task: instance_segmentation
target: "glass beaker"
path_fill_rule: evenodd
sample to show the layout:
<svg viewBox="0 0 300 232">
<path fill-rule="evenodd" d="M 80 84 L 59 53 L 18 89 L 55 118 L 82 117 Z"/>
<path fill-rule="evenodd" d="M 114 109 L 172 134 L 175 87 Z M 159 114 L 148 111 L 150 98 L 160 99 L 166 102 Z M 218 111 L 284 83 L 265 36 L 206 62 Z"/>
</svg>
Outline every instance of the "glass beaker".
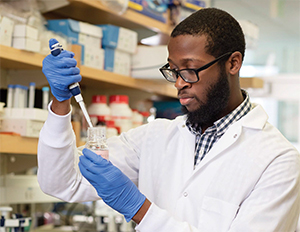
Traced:
<svg viewBox="0 0 300 232">
<path fill-rule="evenodd" d="M 109 151 L 108 146 L 106 142 L 106 134 L 105 127 L 88 127 L 87 136 L 87 141 L 85 147 L 91 150 L 97 154 L 102 156 L 105 159 L 109 160 Z"/>
</svg>

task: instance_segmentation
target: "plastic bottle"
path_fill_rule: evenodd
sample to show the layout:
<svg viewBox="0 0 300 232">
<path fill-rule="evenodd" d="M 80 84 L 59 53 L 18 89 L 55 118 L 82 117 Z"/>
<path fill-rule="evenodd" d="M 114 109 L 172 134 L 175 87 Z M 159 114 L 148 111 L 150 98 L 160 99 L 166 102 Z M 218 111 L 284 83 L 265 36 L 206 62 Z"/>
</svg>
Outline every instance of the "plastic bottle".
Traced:
<svg viewBox="0 0 300 232">
<path fill-rule="evenodd" d="M 49 102 L 49 91 L 50 91 L 49 87 L 44 87 L 42 88 L 43 96 L 43 103 L 42 107 L 43 109 L 47 109 Z"/>
<path fill-rule="evenodd" d="M 139 112 L 142 114 L 143 118 L 143 124 L 145 124 L 149 122 L 147 120 L 150 115 L 150 112 L 146 111 L 141 111 L 143 112 Z"/>
<path fill-rule="evenodd" d="M 113 136 L 117 136 L 119 133 L 118 129 L 115 125 L 114 121 L 113 120 L 109 120 L 107 121 L 106 122 L 106 137 L 109 138 Z"/>
<path fill-rule="evenodd" d="M 105 159 L 109 160 L 109 151 L 108 146 L 106 142 L 106 133 L 103 127 L 88 127 L 87 136 L 87 141 L 85 147 L 91 150 L 97 154 L 102 156 Z"/>
<path fill-rule="evenodd" d="M 16 108 L 23 108 L 27 107 L 27 97 L 28 87 L 21 85 L 15 85 L 13 100 L 14 99 L 13 107 Z"/>
<path fill-rule="evenodd" d="M 129 101 L 128 96 L 124 95 L 112 95 L 109 100 L 109 104 L 111 111 L 111 118 L 115 123 L 116 127 L 120 127 L 120 131 L 121 133 L 127 131 L 132 128 L 132 111 L 129 106 L 128 103 Z"/>
<path fill-rule="evenodd" d="M 13 99 L 14 95 L 13 97 L 14 93 L 14 90 L 15 86 L 13 85 L 8 85 L 7 98 L 7 102 L 6 106 L 7 108 L 11 108 L 13 107 L 13 103 L 14 101 Z"/>
<path fill-rule="evenodd" d="M 139 113 L 137 109 L 133 109 L 132 112 L 133 110 L 133 115 L 132 120 L 133 128 L 135 128 L 143 124 L 143 115 Z"/>
<path fill-rule="evenodd" d="M 87 109 L 93 123 L 95 125 L 100 121 L 104 122 L 110 119 L 110 109 L 107 105 L 107 99 L 105 95 L 96 95 L 92 96 L 92 101 L 91 105 Z"/>
</svg>

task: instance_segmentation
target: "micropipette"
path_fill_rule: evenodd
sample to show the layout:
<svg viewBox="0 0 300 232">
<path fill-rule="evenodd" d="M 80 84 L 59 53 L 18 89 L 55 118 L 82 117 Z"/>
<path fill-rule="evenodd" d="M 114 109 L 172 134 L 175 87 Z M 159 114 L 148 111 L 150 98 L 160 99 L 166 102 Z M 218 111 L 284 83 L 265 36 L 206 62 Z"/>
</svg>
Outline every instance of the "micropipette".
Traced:
<svg viewBox="0 0 300 232">
<path fill-rule="evenodd" d="M 93 127 L 91 120 L 85 106 L 85 104 L 82 97 L 80 87 L 78 82 L 74 83 L 69 86 L 69 89 L 71 93 L 74 97 L 77 103 L 79 104 L 85 118 L 89 126 L 89 127 Z M 52 45 L 51 46 L 51 54 L 54 56 L 56 56 L 60 54 L 63 49 L 62 45 L 58 42 Z"/>
</svg>

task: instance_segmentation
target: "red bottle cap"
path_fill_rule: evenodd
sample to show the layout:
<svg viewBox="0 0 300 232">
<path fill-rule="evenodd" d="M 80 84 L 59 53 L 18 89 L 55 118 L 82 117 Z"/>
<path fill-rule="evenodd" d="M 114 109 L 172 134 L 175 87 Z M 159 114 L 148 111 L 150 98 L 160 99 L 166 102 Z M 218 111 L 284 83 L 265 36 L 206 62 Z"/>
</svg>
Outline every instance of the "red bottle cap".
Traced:
<svg viewBox="0 0 300 232">
<path fill-rule="evenodd" d="M 92 97 L 92 103 L 105 103 L 106 105 L 107 99 L 105 95 L 95 95 L 93 96 Z"/>
<path fill-rule="evenodd" d="M 109 102 L 110 103 L 124 103 L 128 104 L 129 100 L 128 96 L 126 95 L 112 95 L 111 97 L 110 95 Z"/>
</svg>

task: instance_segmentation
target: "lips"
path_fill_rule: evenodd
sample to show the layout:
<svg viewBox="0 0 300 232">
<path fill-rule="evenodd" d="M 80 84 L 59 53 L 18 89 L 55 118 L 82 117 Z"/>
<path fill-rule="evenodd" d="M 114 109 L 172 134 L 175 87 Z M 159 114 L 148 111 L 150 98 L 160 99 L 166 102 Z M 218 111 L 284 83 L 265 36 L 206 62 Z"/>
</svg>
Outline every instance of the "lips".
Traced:
<svg viewBox="0 0 300 232">
<path fill-rule="evenodd" d="M 179 95 L 178 97 L 181 104 L 182 105 L 188 105 L 194 98 L 190 96 L 186 95 Z"/>
</svg>

